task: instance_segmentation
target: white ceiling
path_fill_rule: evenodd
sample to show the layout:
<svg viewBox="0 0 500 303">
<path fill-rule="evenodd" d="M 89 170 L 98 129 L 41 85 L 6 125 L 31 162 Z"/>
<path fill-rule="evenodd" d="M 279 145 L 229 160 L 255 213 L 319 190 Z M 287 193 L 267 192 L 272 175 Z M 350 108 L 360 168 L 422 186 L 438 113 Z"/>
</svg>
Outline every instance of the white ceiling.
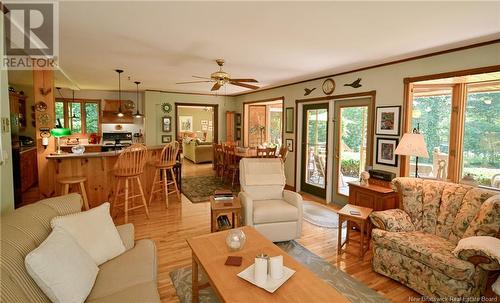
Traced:
<svg viewBox="0 0 500 303">
<path fill-rule="evenodd" d="M 175 85 L 176 82 L 196 80 L 190 75 L 207 76 L 218 68 L 213 59 L 221 57 L 226 60 L 225 70 L 235 78 L 250 77 L 258 80 L 263 88 L 408 57 L 500 38 L 500 2 L 255 2 L 124 2 L 69 1 L 60 3 L 60 62 L 62 70 L 80 89 L 117 89 L 117 77 L 113 70 L 117 68 L 125 69 L 124 80 L 130 75 L 131 81 L 124 81 L 123 89 L 135 90 L 134 80 L 142 81 L 141 89 L 208 93 L 212 84 L 197 84 Z M 247 91 L 243 88 L 228 86 L 226 92 L 223 87 L 220 92 L 230 94 Z M 67 81 L 59 80 L 60 84 L 68 85 Z"/>
</svg>

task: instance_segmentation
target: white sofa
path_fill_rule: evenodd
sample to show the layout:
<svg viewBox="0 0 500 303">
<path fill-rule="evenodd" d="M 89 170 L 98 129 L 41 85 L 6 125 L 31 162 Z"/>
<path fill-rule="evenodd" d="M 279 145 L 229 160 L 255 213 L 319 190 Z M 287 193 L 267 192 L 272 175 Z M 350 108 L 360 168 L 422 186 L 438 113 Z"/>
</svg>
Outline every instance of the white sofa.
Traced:
<svg viewBox="0 0 500 303">
<path fill-rule="evenodd" d="M 241 190 L 239 197 L 242 204 L 244 221 L 245 225 L 252 226 L 270 240 L 274 242 L 284 241 L 301 238 L 303 208 L 302 210 L 302 198 L 298 193 L 287 190 L 284 190 L 285 182 L 284 168 L 280 159 L 253 158 L 245 158 L 240 161 L 240 178 Z"/>
</svg>

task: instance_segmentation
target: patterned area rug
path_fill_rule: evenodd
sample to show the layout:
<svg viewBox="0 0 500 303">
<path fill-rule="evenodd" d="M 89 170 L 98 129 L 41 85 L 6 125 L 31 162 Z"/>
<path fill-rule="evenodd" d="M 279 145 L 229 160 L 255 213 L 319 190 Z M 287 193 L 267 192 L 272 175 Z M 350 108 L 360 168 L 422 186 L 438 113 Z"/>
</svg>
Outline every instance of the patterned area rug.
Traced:
<svg viewBox="0 0 500 303">
<path fill-rule="evenodd" d="M 381 296 L 376 292 L 340 270 L 322 258 L 316 255 L 295 241 L 287 241 L 285 242 L 275 243 L 283 250 L 334 288 L 352 302 L 364 302 L 368 303 L 373 302 L 390 302 Z M 191 267 L 186 267 L 169 273 L 181 303 L 187 303 L 191 302 Z M 210 287 L 200 290 L 200 302 L 213 303 L 220 302 Z M 200 279 L 202 278 L 200 273 Z"/>
<path fill-rule="evenodd" d="M 222 181 L 218 178 L 214 176 L 197 176 L 195 177 L 186 177 L 182 178 L 182 193 L 193 203 L 206 202 L 210 200 L 210 196 L 213 195 L 214 191 L 218 189 L 230 189 L 231 184 L 227 184 Z M 239 191 L 239 185 L 235 185 L 233 189 L 233 193 L 237 194 Z"/>
<path fill-rule="evenodd" d="M 326 207 L 313 202 L 307 201 L 303 201 L 303 219 L 308 222 L 315 225 L 322 227 L 331 228 L 338 228 L 339 223 L 338 216 L 336 212 Z"/>
</svg>

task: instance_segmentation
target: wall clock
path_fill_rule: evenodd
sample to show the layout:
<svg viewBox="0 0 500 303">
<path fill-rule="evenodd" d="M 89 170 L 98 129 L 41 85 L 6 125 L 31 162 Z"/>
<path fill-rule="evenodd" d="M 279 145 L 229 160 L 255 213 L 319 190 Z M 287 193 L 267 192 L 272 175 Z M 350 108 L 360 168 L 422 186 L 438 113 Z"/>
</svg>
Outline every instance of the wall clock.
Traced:
<svg viewBox="0 0 500 303">
<path fill-rule="evenodd" d="M 325 94 L 329 95 L 333 93 L 335 89 L 335 85 L 336 87 L 334 80 L 330 78 L 329 78 L 325 80 L 322 85 L 322 89 Z"/>
<path fill-rule="evenodd" d="M 172 108 L 171 106 L 172 105 L 166 102 L 165 102 L 161 104 L 161 108 L 164 113 L 170 113 Z"/>
</svg>

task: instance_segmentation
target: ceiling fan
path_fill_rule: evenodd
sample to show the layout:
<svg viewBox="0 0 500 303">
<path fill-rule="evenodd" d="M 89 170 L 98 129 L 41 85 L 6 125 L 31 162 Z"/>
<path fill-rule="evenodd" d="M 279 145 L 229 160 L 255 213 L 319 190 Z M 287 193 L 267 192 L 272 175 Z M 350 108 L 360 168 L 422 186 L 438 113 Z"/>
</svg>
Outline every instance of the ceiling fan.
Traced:
<svg viewBox="0 0 500 303">
<path fill-rule="evenodd" d="M 247 88 L 252 89 L 257 89 L 260 87 L 245 83 L 244 82 L 258 83 L 258 81 L 254 79 L 232 79 L 228 73 L 221 69 L 225 62 L 223 58 L 215 60 L 219 67 L 219 71 L 212 73 L 208 79 L 208 77 L 192 76 L 195 78 L 204 79 L 206 80 L 195 81 L 181 82 L 175 83 L 177 84 L 200 83 L 211 82 L 215 84 L 211 87 L 211 91 L 215 91 L 220 89 L 224 85 L 229 83 L 230 84 Z"/>
</svg>

